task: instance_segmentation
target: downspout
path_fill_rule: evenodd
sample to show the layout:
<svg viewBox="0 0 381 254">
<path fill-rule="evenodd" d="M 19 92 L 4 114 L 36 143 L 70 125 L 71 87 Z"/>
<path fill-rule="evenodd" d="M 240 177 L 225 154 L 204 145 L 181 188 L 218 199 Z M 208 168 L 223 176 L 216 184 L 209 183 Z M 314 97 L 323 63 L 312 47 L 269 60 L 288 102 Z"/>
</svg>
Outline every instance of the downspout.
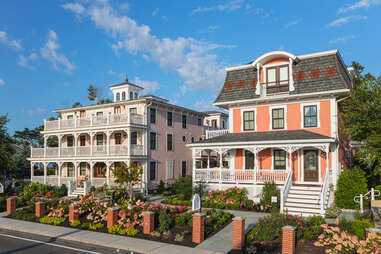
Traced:
<svg viewBox="0 0 381 254">
<path fill-rule="evenodd" d="M 151 105 L 152 105 L 152 101 L 149 101 L 146 108 L 147 108 L 147 112 L 146 119 L 145 119 L 147 122 L 147 136 L 145 140 L 145 147 L 147 158 L 146 168 L 145 181 L 145 190 L 144 190 L 147 195 L 148 193 L 148 174 L 149 170 L 148 168 L 150 165 L 148 158 L 148 141 L 149 137 L 148 118 L 148 110 Z"/>
</svg>

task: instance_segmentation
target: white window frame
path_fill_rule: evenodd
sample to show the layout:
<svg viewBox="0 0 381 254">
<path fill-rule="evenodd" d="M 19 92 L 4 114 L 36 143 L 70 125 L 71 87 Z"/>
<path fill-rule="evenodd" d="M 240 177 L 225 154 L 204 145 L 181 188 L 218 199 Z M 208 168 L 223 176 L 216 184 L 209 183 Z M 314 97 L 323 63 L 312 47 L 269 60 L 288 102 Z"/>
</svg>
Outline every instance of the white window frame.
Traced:
<svg viewBox="0 0 381 254">
<path fill-rule="evenodd" d="M 174 152 L 174 134 L 171 132 L 166 132 L 166 151 L 169 152 Z M 168 150 L 168 134 L 172 135 L 172 150 Z"/>
<path fill-rule="evenodd" d="M 289 154 L 286 150 L 279 148 L 271 148 L 271 161 L 272 159 L 271 164 L 272 162 L 271 166 L 271 170 L 273 171 L 278 170 L 283 170 L 281 169 L 275 169 L 275 162 L 274 151 L 277 150 L 281 150 L 285 152 L 286 154 L 286 168 L 284 169 L 285 173 L 287 170 L 290 170 L 290 165 L 288 164 L 289 162 L 289 157 L 288 159 Z"/>
<path fill-rule="evenodd" d="M 175 161 L 173 160 L 166 160 L 166 178 L 167 180 L 171 180 L 174 179 L 174 167 Z M 169 170 L 173 171 L 171 173 L 170 175 L 169 172 L 170 174 Z M 171 168 L 169 167 L 172 166 Z"/>
<path fill-rule="evenodd" d="M 241 109 L 241 132 L 252 132 L 257 131 L 257 109 L 255 108 L 244 108 L 246 109 Z M 254 130 L 244 130 L 244 112 L 248 112 L 246 111 L 254 111 Z"/>
<path fill-rule="evenodd" d="M 287 130 L 287 106 L 285 105 L 281 106 L 273 106 L 269 108 L 270 110 L 270 130 L 272 131 Z M 273 129 L 272 123 L 273 117 L 272 113 L 273 109 L 283 109 L 284 111 L 284 128 L 282 129 Z"/>
<path fill-rule="evenodd" d="M 310 148 L 304 148 L 300 149 L 301 153 L 301 182 L 299 183 L 306 184 L 316 184 L 316 182 L 306 182 L 304 179 L 304 150 L 317 150 L 318 152 L 318 169 L 319 173 L 318 179 L 318 183 L 322 183 L 321 172 L 321 152 L 323 152 L 319 149 L 313 148 L 314 147 Z M 326 169 L 326 173 L 328 173 L 328 169 Z"/>
<path fill-rule="evenodd" d="M 158 169 L 158 161 L 156 160 L 150 160 L 149 163 L 149 171 L 148 169 L 149 174 L 148 179 L 151 181 L 156 181 L 158 178 L 157 174 L 158 172 L 157 167 Z M 155 162 L 155 178 L 153 179 L 151 179 L 151 162 Z"/>
<path fill-rule="evenodd" d="M 303 129 L 320 128 L 320 102 L 316 102 L 312 103 L 306 103 L 300 104 L 301 118 L 301 128 Z M 316 106 L 317 110 L 317 126 L 315 127 L 305 127 L 304 124 L 304 107 L 306 106 Z"/>
</svg>

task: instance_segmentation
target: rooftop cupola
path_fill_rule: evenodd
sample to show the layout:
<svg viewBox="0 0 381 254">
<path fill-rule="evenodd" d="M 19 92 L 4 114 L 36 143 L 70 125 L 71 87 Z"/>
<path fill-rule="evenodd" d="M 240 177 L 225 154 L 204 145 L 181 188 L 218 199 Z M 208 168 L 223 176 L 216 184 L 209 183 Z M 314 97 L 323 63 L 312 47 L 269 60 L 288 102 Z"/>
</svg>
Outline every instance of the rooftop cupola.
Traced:
<svg viewBox="0 0 381 254">
<path fill-rule="evenodd" d="M 134 84 L 130 83 L 127 77 L 126 76 L 125 82 L 113 85 L 110 86 L 110 90 L 113 92 L 114 102 L 125 101 L 134 100 L 139 98 L 140 94 L 140 93 L 144 88 L 141 87 Z"/>
</svg>

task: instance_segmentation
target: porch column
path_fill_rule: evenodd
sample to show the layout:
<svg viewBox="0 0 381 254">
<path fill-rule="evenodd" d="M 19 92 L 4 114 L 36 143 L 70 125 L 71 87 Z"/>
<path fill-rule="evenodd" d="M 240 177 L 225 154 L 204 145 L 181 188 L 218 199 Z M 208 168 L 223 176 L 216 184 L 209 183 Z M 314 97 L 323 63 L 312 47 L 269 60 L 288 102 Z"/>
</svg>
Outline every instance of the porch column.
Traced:
<svg viewBox="0 0 381 254">
<path fill-rule="evenodd" d="M 44 159 L 46 157 L 47 147 L 47 138 L 45 134 L 44 136 Z"/>
<path fill-rule="evenodd" d="M 222 180 L 222 172 L 223 156 L 223 152 L 221 148 L 219 149 L 220 161 L 220 166 L 219 171 L 220 169 L 219 176 L 219 181 L 221 184 Z"/>
<path fill-rule="evenodd" d="M 32 162 L 30 163 L 31 167 L 31 179 L 32 181 L 32 177 L 34 176 L 34 163 Z"/>
<path fill-rule="evenodd" d="M 92 132 L 88 133 L 90 134 L 90 154 L 92 157 L 93 153 L 93 141 L 94 133 Z"/>
<path fill-rule="evenodd" d="M 44 162 L 44 184 L 48 183 L 47 182 L 47 164 L 48 163 Z"/>
<path fill-rule="evenodd" d="M 325 150 L 326 154 L 326 167 L 325 174 L 329 174 L 329 145 L 326 146 L 326 152 Z M 321 175 L 320 177 L 322 177 Z"/>
<path fill-rule="evenodd" d="M 60 157 L 61 151 L 61 141 L 62 135 L 58 135 L 58 157 Z"/>
<path fill-rule="evenodd" d="M 255 158 L 254 159 L 255 161 L 254 170 L 255 168 L 254 173 L 254 184 L 257 184 L 257 176 L 259 169 L 259 162 L 258 155 L 259 153 L 257 148 L 254 148 L 254 154 Z"/>
<path fill-rule="evenodd" d="M 78 174 L 77 172 L 79 163 L 75 161 L 73 164 L 74 164 L 74 172 L 75 182 L 77 180 Z"/>
<path fill-rule="evenodd" d="M 61 174 L 62 163 L 60 162 L 57 163 L 58 169 L 58 186 L 61 186 L 61 178 L 62 172 Z"/>
<path fill-rule="evenodd" d="M 292 169 L 291 160 L 292 152 L 291 147 L 288 147 L 287 151 L 289 156 L 288 161 L 288 171 L 291 171 Z"/>
<path fill-rule="evenodd" d="M 106 139 L 107 151 L 107 155 L 109 155 L 110 151 L 110 138 L 111 132 L 107 131 L 106 134 Z"/>
<path fill-rule="evenodd" d="M 75 133 L 74 134 L 74 155 L 77 156 L 77 143 L 79 134 Z"/>
<path fill-rule="evenodd" d="M 196 172 L 196 159 L 195 155 L 196 153 L 194 148 L 192 148 L 192 169 L 193 167 L 192 172 L 192 178 L 194 182 L 195 180 L 196 174 L 195 170 Z"/>
<path fill-rule="evenodd" d="M 131 136 L 132 138 L 132 133 L 130 128 L 126 130 L 126 131 L 128 135 L 128 141 L 127 139 L 128 147 L 128 151 L 129 155 L 132 155 L 133 154 L 131 148 L 132 148 L 131 141 L 132 143 L 132 139 Z M 157 147 L 158 143 L 157 145 L 156 143 L 156 149 Z M 128 120 L 130 119 L 129 117 Z"/>
<path fill-rule="evenodd" d="M 208 170 L 210 167 L 210 150 L 208 153 L 207 166 Z"/>
<path fill-rule="evenodd" d="M 94 165 L 96 164 L 92 161 L 90 161 L 89 165 L 90 163 L 90 177 L 89 177 L 91 185 L 93 185 L 93 178 L 94 172 L 93 174 L 94 170 Z"/>
<path fill-rule="evenodd" d="M 110 176 L 110 163 L 108 160 L 106 163 L 106 169 L 107 167 L 106 172 L 106 182 L 108 186 L 110 183 L 110 178 L 109 180 Z"/>
</svg>

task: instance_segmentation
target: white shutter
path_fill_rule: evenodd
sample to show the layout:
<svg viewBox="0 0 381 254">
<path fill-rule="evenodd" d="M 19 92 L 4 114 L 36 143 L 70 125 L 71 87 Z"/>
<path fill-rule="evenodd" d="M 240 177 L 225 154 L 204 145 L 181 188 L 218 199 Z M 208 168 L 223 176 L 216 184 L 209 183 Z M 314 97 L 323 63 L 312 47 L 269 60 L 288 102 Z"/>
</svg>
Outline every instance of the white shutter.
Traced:
<svg viewBox="0 0 381 254">
<path fill-rule="evenodd" d="M 173 179 L 174 177 L 174 160 L 167 160 L 166 163 L 166 167 L 167 171 L 166 169 L 167 172 L 166 173 L 167 179 Z"/>
</svg>

